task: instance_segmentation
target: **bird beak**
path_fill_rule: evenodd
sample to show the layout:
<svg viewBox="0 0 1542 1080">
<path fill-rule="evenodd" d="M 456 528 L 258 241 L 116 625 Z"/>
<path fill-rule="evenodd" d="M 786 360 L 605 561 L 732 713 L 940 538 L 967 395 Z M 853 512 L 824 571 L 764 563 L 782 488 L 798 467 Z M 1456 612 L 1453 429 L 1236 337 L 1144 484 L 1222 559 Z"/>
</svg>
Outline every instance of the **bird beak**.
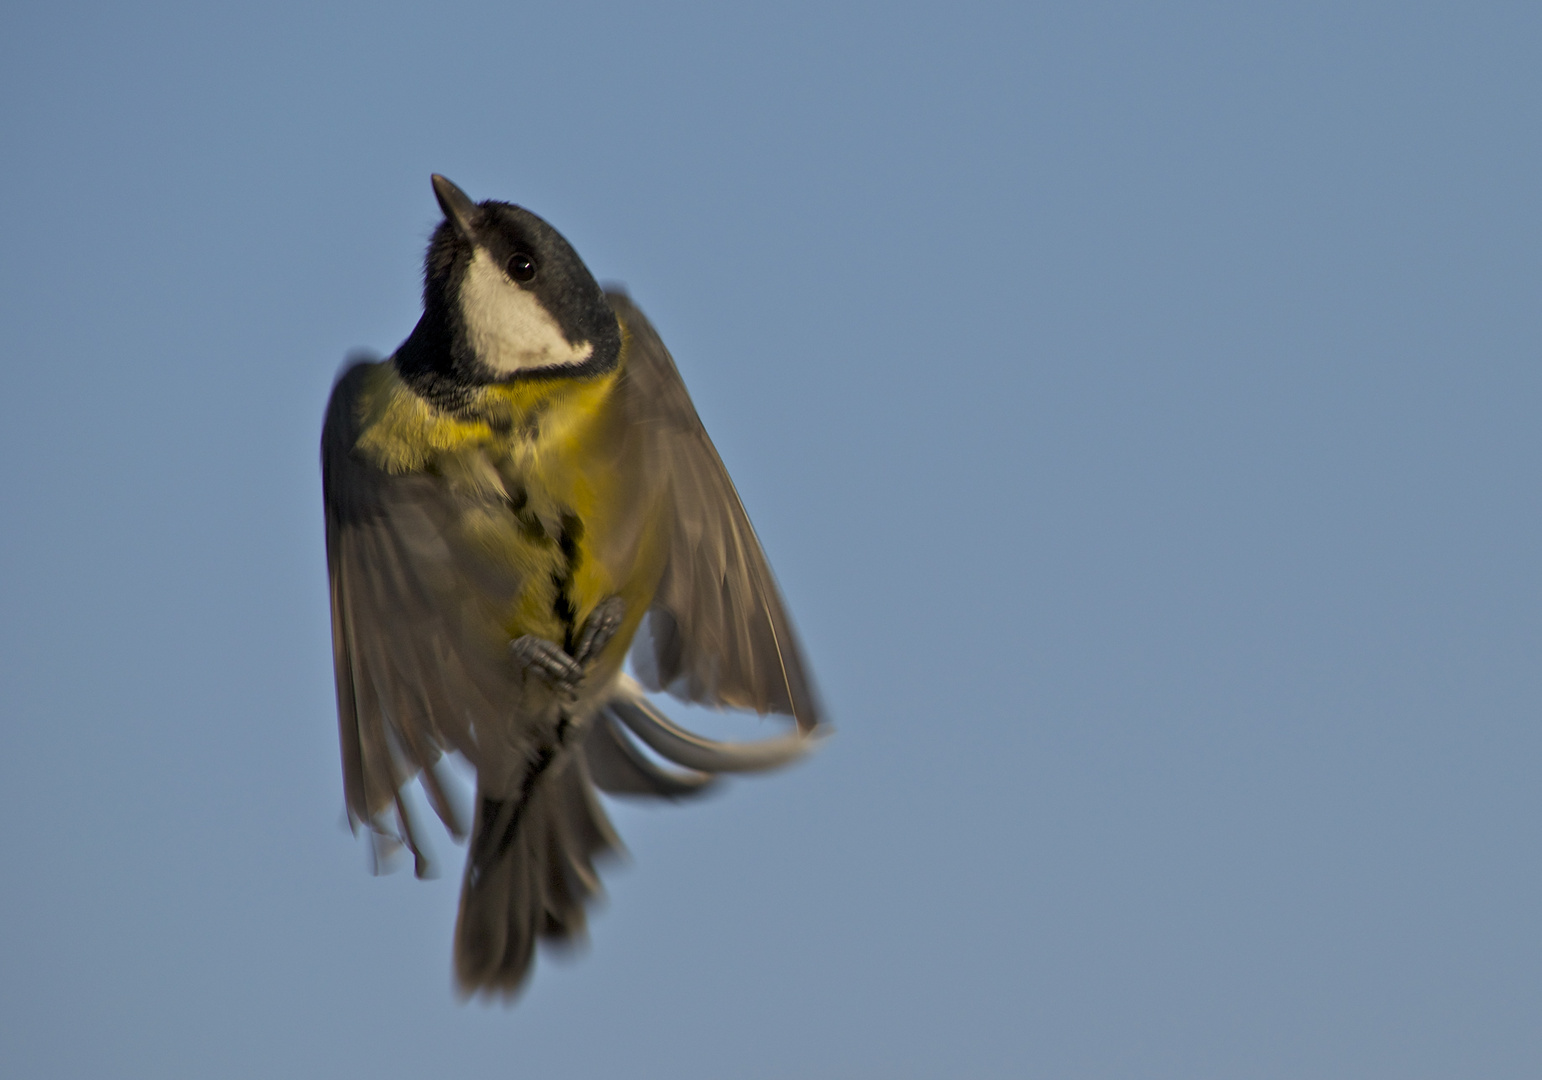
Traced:
<svg viewBox="0 0 1542 1080">
<path fill-rule="evenodd" d="M 469 241 L 473 238 L 472 224 L 478 212 L 478 208 L 463 191 L 441 174 L 432 174 L 432 184 L 438 201 L 447 221 L 449 221 L 462 239 Z"/>
</svg>

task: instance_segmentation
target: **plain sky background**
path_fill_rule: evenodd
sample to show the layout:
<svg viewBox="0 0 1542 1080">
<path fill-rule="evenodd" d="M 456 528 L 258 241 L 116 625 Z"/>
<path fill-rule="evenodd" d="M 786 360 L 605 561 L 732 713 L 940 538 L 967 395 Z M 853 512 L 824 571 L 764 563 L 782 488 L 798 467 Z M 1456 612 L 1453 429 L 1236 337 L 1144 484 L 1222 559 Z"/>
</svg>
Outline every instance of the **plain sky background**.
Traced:
<svg viewBox="0 0 1542 1080">
<path fill-rule="evenodd" d="M 1537 468 L 1542 464 L 1542 11 L 1529 4 L 1102 5 L 92 4 L 9 4 L 0 16 L 0 506 L 0 1073 L 12 1077 L 1296 1078 L 1542 1076 L 1542 586 Z M 437 881 L 369 874 L 365 847 L 342 827 L 317 455 L 323 401 L 348 349 L 392 350 L 418 317 L 422 249 L 437 217 L 429 173 L 530 207 L 562 229 L 601 280 L 625 282 L 670 345 L 778 569 L 839 731 L 815 762 L 685 807 L 611 806 L 630 851 L 577 958 L 545 958 L 516 1007 L 456 1003 L 448 963 L 461 851 L 441 838 Z"/>
</svg>

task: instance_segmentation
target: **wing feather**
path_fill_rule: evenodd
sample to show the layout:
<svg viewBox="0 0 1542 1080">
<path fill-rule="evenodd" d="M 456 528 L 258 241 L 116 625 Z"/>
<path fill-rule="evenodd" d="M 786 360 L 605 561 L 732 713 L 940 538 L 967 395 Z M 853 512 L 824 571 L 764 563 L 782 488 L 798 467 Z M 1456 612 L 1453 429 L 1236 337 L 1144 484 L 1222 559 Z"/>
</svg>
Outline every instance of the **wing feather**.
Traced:
<svg viewBox="0 0 1542 1080">
<path fill-rule="evenodd" d="M 497 716 L 493 703 L 504 696 L 495 635 L 478 648 L 475 611 L 465 610 L 465 593 L 455 588 L 457 556 L 445 538 L 455 512 L 447 493 L 430 476 L 390 475 L 353 453 L 359 430 L 358 404 L 361 388 L 376 364 L 362 363 L 347 370 L 334 389 L 323 432 L 322 465 L 339 719 L 346 800 L 352 822 L 387 828 L 400 789 L 420 773 L 431 805 L 454 834 L 464 831 L 431 769 L 449 749 L 474 758 L 477 722 Z"/>
<path fill-rule="evenodd" d="M 823 720 L 822 708 L 799 643 L 768 562 L 734 486 L 695 409 L 669 353 L 647 319 L 625 294 L 612 292 L 609 298 L 625 329 L 628 344 L 621 388 L 650 458 L 649 467 L 668 479 L 667 548 L 663 577 L 645 628 L 633 650 L 634 665 L 650 690 L 664 690 L 688 702 L 793 716 L 802 731 L 814 730 Z"/>
</svg>

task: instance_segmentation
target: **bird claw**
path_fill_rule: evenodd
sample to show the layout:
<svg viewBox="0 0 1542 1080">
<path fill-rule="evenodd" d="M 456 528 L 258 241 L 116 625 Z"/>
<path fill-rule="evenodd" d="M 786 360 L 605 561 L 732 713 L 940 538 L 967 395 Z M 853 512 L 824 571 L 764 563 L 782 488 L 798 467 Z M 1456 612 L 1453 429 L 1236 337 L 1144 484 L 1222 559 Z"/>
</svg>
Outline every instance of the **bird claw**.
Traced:
<svg viewBox="0 0 1542 1080">
<path fill-rule="evenodd" d="M 572 692 L 584 676 L 583 668 L 558 645 L 544 638 L 526 634 L 511 642 L 509 648 L 511 654 L 527 676 L 533 672 L 542 677 L 555 688 Z"/>
<path fill-rule="evenodd" d="M 621 598 L 613 596 L 600 603 L 587 620 L 571 657 L 559 644 L 535 635 L 524 635 L 510 642 L 510 653 L 526 675 L 533 673 L 541 677 L 566 698 L 573 699 L 589 668 L 614 637 L 624 620 L 625 606 Z"/>
<path fill-rule="evenodd" d="M 574 654 L 577 664 L 586 665 L 596 660 L 614 637 L 625 618 L 625 603 L 619 596 L 612 596 L 601 602 L 591 613 L 583 629 Z"/>
</svg>

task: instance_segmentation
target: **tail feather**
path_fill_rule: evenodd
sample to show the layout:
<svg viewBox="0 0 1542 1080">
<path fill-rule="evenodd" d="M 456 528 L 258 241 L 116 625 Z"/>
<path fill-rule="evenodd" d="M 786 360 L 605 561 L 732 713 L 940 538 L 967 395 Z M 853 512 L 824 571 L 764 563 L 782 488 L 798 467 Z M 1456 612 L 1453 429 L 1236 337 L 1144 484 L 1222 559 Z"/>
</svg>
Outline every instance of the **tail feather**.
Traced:
<svg viewBox="0 0 1542 1080">
<path fill-rule="evenodd" d="M 510 843 L 478 872 L 477 860 L 468 856 L 455 935 L 456 978 L 463 993 L 489 992 L 510 995 L 518 990 L 530 967 L 538 938 L 559 942 L 579 940 L 586 930 L 585 904 L 601 891 L 593 860 L 608 851 L 620 851 L 621 844 L 596 798 L 582 753 L 568 753 L 547 769 L 531 792 Z M 493 829 L 502 832 L 506 803 L 480 797 L 473 836 L 480 839 Z"/>
<path fill-rule="evenodd" d="M 594 782 L 608 795 L 677 800 L 713 791 L 717 778 L 712 774 L 693 770 L 681 771 L 659 765 L 642 752 L 620 726 L 613 713 L 614 703 L 609 703 L 595 717 L 582 747 Z"/>
<path fill-rule="evenodd" d="M 461 992 L 514 995 L 528 974 L 538 939 L 557 944 L 581 939 L 586 930 L 586 904 L 602 891 L 593 860 L 622 846 L 597 798 L 597 787 L 613 795 L 676 799 L 711 789 L 718 773 L 763 771 L 791 763 L 818 745 L 820 733 L 800 733 L 748 743 L 721 743 L 679 728 L 648 699 L 638 684 L 621 675 L 614 695 L 600 707 L 582 741 L 540 756 L 519 796 L 491 799 L 479 788 L 455 935 L 455 971 Z M 653 761 L 631 740 L 633 735 L 652 751 L 684 769 L 671 768 Z"/>
</svg>

